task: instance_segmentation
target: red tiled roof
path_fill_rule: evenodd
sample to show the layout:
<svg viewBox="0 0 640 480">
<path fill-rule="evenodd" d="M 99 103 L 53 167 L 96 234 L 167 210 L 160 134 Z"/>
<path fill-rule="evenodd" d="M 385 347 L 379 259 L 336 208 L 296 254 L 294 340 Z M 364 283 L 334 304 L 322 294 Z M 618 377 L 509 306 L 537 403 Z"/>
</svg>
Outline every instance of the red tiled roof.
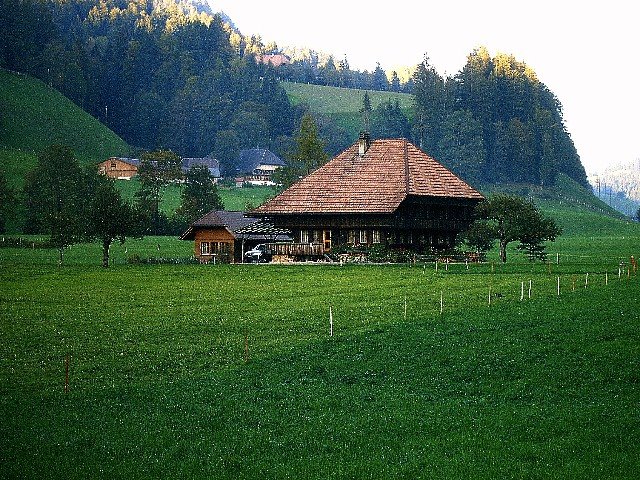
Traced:
<svg viewBox="0 0 640 480">
<path fill-rule="evenodd" d="M 318 169 L 252 212 L 258 214 L 315 213 L 393 213 L 408 195 L 447 198 L 482 200 L 483 196 L 435 160 L 404 139 L 381 139 L 372 141 L 367 151 L 360 157 L 357 142 Z"/>
</svg>

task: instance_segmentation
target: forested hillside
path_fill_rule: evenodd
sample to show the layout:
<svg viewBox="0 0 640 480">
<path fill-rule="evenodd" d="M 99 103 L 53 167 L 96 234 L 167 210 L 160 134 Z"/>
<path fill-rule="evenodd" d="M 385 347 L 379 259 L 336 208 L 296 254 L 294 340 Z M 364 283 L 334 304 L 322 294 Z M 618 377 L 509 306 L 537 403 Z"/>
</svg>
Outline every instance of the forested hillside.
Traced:
<svg viewBox="0 0 640 480">
<path fill-rule="evenodd" d="M 194 9 L 189 3 L 112 0 L 98 2 L 85 0 L 31 2 L 19 0 L 8 0 L 2 3 L 1 45 L 0 62 L 6 68 L 32 74 L 60 91 L 112 129 L 133 146 L 149 149 L 160 147 L 170 148 L 184 156 L 201 156 L 213 153 L 224 163 L 226 157 L 234 157 L 239 148 L 246 146 L 271 146 L 283 137 L 290 136 L 296 124 L 296 116 L 272 69 L 257 65 L 252 57 L 240 57 L 230 44 L 230 33 L 220 19 Z"/>
<path fill-rule="evenodd" d="M 372 73 L 350 71 L 346 58 L 338 62 L 310 51 L 294 54 L 291 65 L 275 68 L 256 61 L 256 56 L 277 48 L 277 44 L 264 45 L 259 37 L 245 37 L 232 26 L 232 20 L 213 14 L 206 3 L 195 0 L 5 0 L 0 5 L 0 66 L 33 75 L 58 90 L 122 137 L 131 146 L 145 149 L 168 148 L 184 156 L 212 155 L 219 159 L 223 170 L 231 168 L 241 148 L 264 146 L 285 157 L 304 111 L 312 111 L 329 154 L 334 154 L 353 142 L 358 130 L 369 129 L 374 137 L 407 137 L 465 179 L 475 184 L 522 183 L 551 186 L 560 172 L 588 187 L 584 168 L 562 118 L 561 102 L 525 63 L 501 52 L 492 58 L 484 47 L 471 52 L 464 67 L 453 77 L 441 77 L 425 56 L 411 80 L 400 85 L 398 77 L 386 78 L 379 64 Z M 316 111 L 318 100 L 290 99 L 281 84 L 283 79 L 319 84 L 358 88 L 352 92 L 359 97 L 353 112 L 336 115 Z M 369 88 L 386 92 L 412 89 L 411 111 L 396 98 L 372 106 L 363 93 Z"/>
<path fill-rule="evenodd" d="M 493 59 L 485 48 L 479 48 L 470 54 L 463 69 L 454 77 L 442 78 L 426 59 L 419 67 L 414 78 L 414 88 L 416 115 L 413 131 L 420 146 L 470 181 L 492 183 L 530 183 L 540 185 L 554 185 L 557 173 L 563 173 L 588 188 L 586 174 L 572 140 L 564 125 L 560 100 L 537 78 L 533 70 L 510 55 L 497 54 Z"/>
</svg>

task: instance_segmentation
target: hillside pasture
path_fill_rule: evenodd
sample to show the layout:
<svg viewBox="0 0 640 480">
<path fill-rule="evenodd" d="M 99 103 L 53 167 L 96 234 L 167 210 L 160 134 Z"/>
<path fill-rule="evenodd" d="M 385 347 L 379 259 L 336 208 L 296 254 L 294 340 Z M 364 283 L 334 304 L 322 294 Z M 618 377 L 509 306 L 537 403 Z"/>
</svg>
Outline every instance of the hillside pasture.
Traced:
<svg viewBox="0 0 640 480">
<path fill-rule="evenodd" d="M 43 249 L 0 248 L 0 408 L 4 420 L 0 426 L 0 455 L 4 477 L 85 478 L 98 475 L 113 478 L 183 477 L 194 478 L 568 478 L 635 478 L 640 464 L 640 421 L 638 417 L 640 338 L 638 307 L 640 292 L 638 276 L 617 272 L 633 252 L 638 257 L 637 226 L 621 226 L 617 235 L 569 235 L 552 247 L 560 263 L 530 263 L 512 251 L 508 265 L 487 264 L 423 265 L 129 265 L 121 246 L 114 247 L 115 264 L 108 270 L 98 268 L 99 246 L 73 246 L 66 255 L 67 265 L 59 269 Z M 140 256 L 188 256 L 193 244 L 165 237 L 125 242 L 125 249 Z M 599 239 L 608 238 L 605 254 Z M 65 393 L 67 358 L 69 374 Z"/>
<path fill-rule="evenodd" d="M 27 75 L 12 73 L 0 68 L 0 105 L 2 109 L 0 120 L 0 146 L 7 150 L 22 152 L 38 153 L 51 144 L 62 143 L 72 148 L 82 163 L 96 163 L 114 155 L 124 155 L 129 149 L 128 145 L 115 134 L 60 93 L 39 80 Z"/>
<path fill-rule="evenodd" d="M 350 133 L 354 141 L 362 127 L 362 116 L 361 112 L 365 90 L 360 90 L 328 86 L 323 86 L 289 82 L 283 82 L 282 85 L 293 105 L 305 104 L 309 106 L 310 111 L 317 114 L 329 116 L 340 126 Z M 373 91 L 368 91 L 373 110 L 382 103 L 390 100 L 393 102 L 398 101 L 403 112 L 409 119 L 413 119 L 413 96 L 405 93 Z"/>
</svg>

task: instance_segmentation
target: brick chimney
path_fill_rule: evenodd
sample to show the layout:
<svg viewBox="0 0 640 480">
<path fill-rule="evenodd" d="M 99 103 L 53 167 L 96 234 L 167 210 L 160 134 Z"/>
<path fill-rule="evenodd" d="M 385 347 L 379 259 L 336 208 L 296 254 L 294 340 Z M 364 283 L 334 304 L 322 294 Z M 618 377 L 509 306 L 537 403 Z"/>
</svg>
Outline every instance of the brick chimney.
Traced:
<svg viewBox="0 0 640 480">
<path fill-rule="evenodd" d="M 358 152 L 359 156 L 363 156 L 365 154 L 369 147 L 371 142 L 369 133 L 367 132 L 362 132 L 359 134 L 358 145 Z"/>
</svg>

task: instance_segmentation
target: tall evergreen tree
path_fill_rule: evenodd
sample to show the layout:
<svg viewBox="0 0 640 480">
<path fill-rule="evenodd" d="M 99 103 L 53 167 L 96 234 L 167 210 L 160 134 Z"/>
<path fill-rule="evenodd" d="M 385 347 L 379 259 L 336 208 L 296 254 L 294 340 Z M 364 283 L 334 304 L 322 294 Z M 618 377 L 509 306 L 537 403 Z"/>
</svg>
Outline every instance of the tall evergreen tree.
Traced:
<svg viewBox="0 0 640 480">
<path fill-rule="evenodd" d="M 190 223 L 212 210 L 220 210 L 224 208 L 222 200 L 209 170 L 205 165 L 193 165 L 188 171 L 186 175 L 186 182 L 181 195 L 181 205 L 176 213 L 188 223 Z"/>
<path fill-rule="evenodd" d="M 277 170 L 275 176 L 275 181 L 286 188 L 294 183 L 302 177 L 310 173 L 327 162 L 328 156 L 324 149 L 324 142 L 319 138 L 317 126 L 313 118 L 310 114 L 305 114 L 302 118 L 300 128 L 295 138 L 295 149 L 287 154 L 287 166 Z"/>
<path fill-rule="evenodd" d="M 425 55 L 423 62 L 419 64 L 413 77 L 414 81 L 414 102 L 415 114 L 414 135 L 420 148 L 433 156 L 438 157 L 439 153 L 437 147 L 441 134 L 441 130 L 445 115 L 446 96 L 444 80 L 429 62 L 429 58 Z"/>
<path fill-rule="evenodd" d="M 410 127 L 408 119 L 401 110 L 398 100 L 393 103 L 391 99 L 378 105 L 375 109 L 372 116 L 371 131 L 372 136 L 378 138 L 408 138 L 410 133 Z"/>
<path fill-rule="evenodd" d="M 370 122 L 372 111 L 372 106 L 371 102 L 370 97 L 366 90 L 363 96 L 363 103 L 362 108 L 359 110 L 363 117 L 363 127 L 364 131 L 370 131 Z"/>
</svg>

